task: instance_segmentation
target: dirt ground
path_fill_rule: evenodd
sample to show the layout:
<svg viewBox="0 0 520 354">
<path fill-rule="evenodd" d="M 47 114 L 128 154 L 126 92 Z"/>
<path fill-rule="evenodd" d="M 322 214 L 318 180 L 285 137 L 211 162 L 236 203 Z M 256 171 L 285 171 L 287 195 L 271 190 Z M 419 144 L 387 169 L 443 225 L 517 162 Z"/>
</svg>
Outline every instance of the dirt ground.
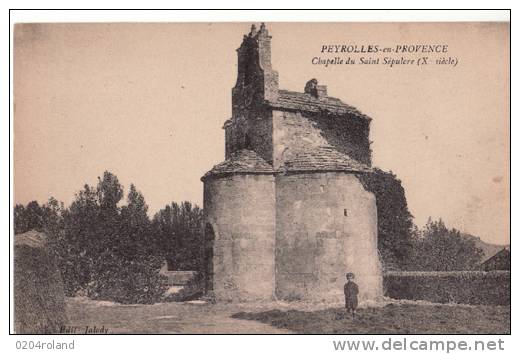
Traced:
<svg viewBox="0 0 520 354">
<path fill-rule="evenodd" d="M 314 304 L 275 302 L 271 303 L 225 303 L 211 304 L 198 301 L 179 303 L 162 303 L 151 305 L 125 305 L 102 301 L 94 301 L 84 298 L 69 298 L 67 301 L 68 329 L 75 329 L 76 333 L 84 333 L 87 327 L 106 330 L 110 333 L 143 333 L 152 334 L 171 333 L 248 333 L 277 334 L 300 333 L 395 333 L 510 333 L 510 307 L 495 306 L 446 305 L 407 301 L 390 301 L 383 303 L 366 305 L 359 309 L 357 317 L 346 316 L 340 304 Z"/>
</svg>

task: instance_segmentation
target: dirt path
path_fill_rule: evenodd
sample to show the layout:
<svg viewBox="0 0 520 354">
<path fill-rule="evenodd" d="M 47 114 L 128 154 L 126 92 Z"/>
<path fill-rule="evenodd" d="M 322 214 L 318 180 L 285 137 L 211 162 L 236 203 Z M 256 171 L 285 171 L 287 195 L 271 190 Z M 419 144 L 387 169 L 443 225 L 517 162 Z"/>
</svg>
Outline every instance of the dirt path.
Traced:
<svg viewBox="0 0 520 354">
<path fill-rule="evenodd" d="M 153 333 L 157 334 L 194 333 L 258 333 L 271 334 L 292 332 L 255 321 L 232 318 L 231 316 L 237 312 L 254 310 L 258 309 L 258 305 L 238 304 L 174 303 L 165 303 L 150 305 L 124 305 L 101 301 L 95 301 L 84 298 L 68 298 L 67 303 L 67 313 L 70 326 L 76 328 L 76 333 L 84 333 L 86 326 L 99 328 L 104 327 L 111 333 Z"/>
</svg>

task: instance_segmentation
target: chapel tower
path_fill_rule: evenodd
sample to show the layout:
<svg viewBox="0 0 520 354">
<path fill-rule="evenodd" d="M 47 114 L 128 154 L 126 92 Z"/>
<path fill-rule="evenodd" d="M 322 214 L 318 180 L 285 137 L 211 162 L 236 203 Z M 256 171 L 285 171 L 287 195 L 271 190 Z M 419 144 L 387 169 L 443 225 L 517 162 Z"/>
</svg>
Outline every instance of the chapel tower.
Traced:
<svg viewBox="0 0 520 354">
<path fill-rule="evenodd" d="M 278 74 L 271 66 L 271 38 L 266 27 L 263 23 L 258 30 L 253 26 L 238 49 L 238 65 L 237 82 L 232 91 L 232 117 L 224 123 L 225 135 L 225 161 L 217 165 L 202 177 L 204 192 L 206 275 L 206 287 L 217 299 L 238 300 L 271 299 L 341 301 L 345 272 L 354 272 L 358 277 L 361 299 L 373 299 L 382 296 L 382 275 L 377 249 L 377 212 L 374 194 L 364 189 L 359 179 L 359 175 L 371 173 L 371 154 L 369 138 L 370 118 L 338 99 L 328 96 L 327 88 L 314 79 L 308 80 L 301 92 L 282 90 L 278 88 Z"/>
</svg>

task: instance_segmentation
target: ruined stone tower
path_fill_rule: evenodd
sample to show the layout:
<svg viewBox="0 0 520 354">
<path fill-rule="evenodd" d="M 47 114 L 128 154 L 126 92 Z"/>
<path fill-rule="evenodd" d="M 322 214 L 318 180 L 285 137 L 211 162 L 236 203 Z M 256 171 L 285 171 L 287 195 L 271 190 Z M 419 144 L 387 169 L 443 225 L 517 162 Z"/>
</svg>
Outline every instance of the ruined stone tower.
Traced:
<svg viewBox="0 0 520 354">
<path fill-rule="evenodd" d="M 360 288 L 360 300 L 377 298 L 382 295 L 381 269 L 377 249 L 377 214 L 375 196 L 363 188 L 358 175 L 371 172 L 371 154 L 369 138 L 370 118 L 338 99 L 328 96 L 326 86 L 319 85 L 316 79 L 308 81 L 302 93 L 282 90 L 278 86 L 278 73 L 271 67 L 271 37 L 263 23 L 258 30 L 253 26 L 238 49 L 238 72 L 236 84 L 232 91 L 232 117 L 224 123 L 225 135 L 225 161 L 215 166 L 202 177 L 204 188 L 206 287 L 217 299 L 232 300 L 311 300 L 342 301 L 346 272 L 354 272 Z"/>
</svg>

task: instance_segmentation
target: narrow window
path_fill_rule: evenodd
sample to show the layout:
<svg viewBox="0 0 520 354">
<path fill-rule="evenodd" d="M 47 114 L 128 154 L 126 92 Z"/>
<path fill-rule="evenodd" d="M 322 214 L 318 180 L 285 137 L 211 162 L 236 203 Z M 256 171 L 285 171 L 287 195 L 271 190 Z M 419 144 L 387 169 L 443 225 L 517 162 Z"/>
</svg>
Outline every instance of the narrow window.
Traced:
<svg viewBox="0 0 520 354">
<path fill-rule="evenodd" d="M 251 140 L 250 136 L 246 133 L 245 135 L 244 142 L 244 147 L 247 149 L 251 149 L 252 145 L 251 147 L 252 143 L 251 145 Z"/>
</svg>

